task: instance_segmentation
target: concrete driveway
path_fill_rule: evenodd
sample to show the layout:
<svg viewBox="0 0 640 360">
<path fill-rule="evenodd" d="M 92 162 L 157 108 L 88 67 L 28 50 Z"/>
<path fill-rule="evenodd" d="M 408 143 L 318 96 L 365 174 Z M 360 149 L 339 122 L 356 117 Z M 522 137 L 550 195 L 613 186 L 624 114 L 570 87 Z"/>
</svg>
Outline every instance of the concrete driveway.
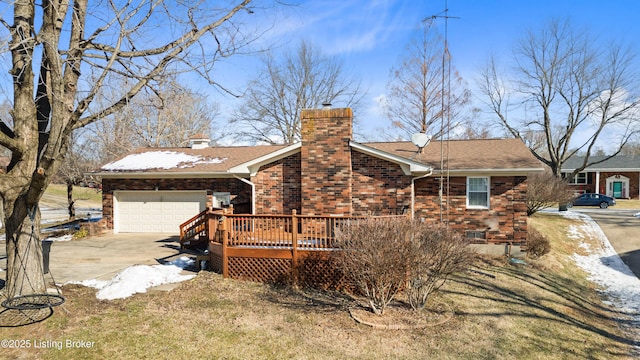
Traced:
<svg viewBox="0 0 640 360">
<path fill-rule="evenodd" d="M 583 213 L 591 217 L 598 224 L 605 234 L 613 247 L 625 263 L 638 278 L 640 278 L 640 218 L 634 216 L 639 210 L 616 209 L 613 207 L 607 209 L 575 207 L 571 210 Z"/>
<path fill-rule="evenodd" d="M 122 234 L 104 234 L 77 240 L 53 242 L 50 254 L 50 271 L 56 283 L 62 284 L 71 281 L 79 281 L 92 279 L 109 280 L 120 271 L 132 265 L 153 265 L 172 261 L 182 256 L 189 256 L 180 251 L 178 236 L 172 236 L 168 234 L 126 233 Z M 6 250 L 5 241 L 0 241 L 0 269 L 6 269 Z M 6 271 L 0 271 L 0 279 L 5 280 Z M 45 275 L 46 281 L 50 280 L 49 275 Z"/>
</svg>

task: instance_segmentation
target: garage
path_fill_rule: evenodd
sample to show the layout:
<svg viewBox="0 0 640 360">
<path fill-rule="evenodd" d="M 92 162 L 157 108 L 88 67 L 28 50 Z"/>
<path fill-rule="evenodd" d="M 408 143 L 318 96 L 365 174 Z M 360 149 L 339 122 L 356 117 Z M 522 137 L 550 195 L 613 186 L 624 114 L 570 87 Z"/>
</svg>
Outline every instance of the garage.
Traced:
<svg viewBox="0 0 640 360">
<path fill-rule="evenodd" d="M 114 191 L 114 232 L 146 232 L 178 234 L 180 224 L 206 209 L 207 191 Z"/>
</svg>

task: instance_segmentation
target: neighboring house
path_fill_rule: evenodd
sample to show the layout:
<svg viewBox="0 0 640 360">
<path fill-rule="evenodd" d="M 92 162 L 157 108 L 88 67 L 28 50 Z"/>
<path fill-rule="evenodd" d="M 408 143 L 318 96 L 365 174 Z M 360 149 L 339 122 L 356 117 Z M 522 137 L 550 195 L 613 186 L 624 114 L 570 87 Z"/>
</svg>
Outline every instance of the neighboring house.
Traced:
<svg viewBox="0 0 640 360">
<path fill-rule="evenodd" d="M 177 233 L 180 224 L 208 207 L 224 207 L 231 204 L 235 213 L 274 214 L 289 214 L 294 210 L 303 215 L 364 215 L 407 214 L 425 221 L 445 221 L 476 243 L 524 245 L 526 238 L 527 225 L 526 206 L 526 181 L 528 173 L 543 171 L 543 167 L 520 140 L 512 139 L 432 141 L 421 151 L 410 142 L 391 142 L 359 143 L 352 140 L 352 109 L 327 109 L 304 110 L 301 117 L 302 142 L 286 146 L 207 147 L 205 139 L 194 139 L 190 148 L 147 148 L 138 150 L 102 167 L 97 173 L 103 181 L 103 219 L 114 232 L 140 232 L 144 231 Z"/>
<path fill-rule="evenodd" d="M 601 193 L 614 198 L 631 199 L 640 199 L 640 156 L 626 155 L 617 155 L 617 156 L 590 166 L 569 179 L 569 183 L 576 193 Z M 566 179 L 572 174 L 575 169 L 580 167 L 584 161 L 584 157 L 574 156 L 566 161 L 563 165 L 562 170 L 563 175 Z M 590 156 L 589 162 L 598 162 L 605 158 L 605 156 Z"/>
</svg>

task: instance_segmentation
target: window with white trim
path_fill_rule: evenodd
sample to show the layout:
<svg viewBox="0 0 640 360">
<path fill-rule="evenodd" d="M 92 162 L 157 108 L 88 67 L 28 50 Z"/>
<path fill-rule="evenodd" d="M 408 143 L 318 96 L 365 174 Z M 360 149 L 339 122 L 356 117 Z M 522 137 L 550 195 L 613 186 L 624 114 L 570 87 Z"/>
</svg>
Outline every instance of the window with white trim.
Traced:
<svg viewBox="0 0 640 360">
<path fill-rule="evenodd" d="M 489 208 L 490 188 L 489 186 L 490 182 L 490 177 L 467 177 L 467 208 Z"/>
<path fill-rule="evenodd" d="M 580 172 L 572 177 L 569 181 L 568 183 L 571 184 L 587 184 L 587 173 L 585 172 Z"/>
<path fill-rule="evenodd" d="M 229 206 L 230 204 L 230 193 L 228 192 L 214 192 L 212 198 L 212 204 L 214 208 L 224 208 Z"/>
</svg>

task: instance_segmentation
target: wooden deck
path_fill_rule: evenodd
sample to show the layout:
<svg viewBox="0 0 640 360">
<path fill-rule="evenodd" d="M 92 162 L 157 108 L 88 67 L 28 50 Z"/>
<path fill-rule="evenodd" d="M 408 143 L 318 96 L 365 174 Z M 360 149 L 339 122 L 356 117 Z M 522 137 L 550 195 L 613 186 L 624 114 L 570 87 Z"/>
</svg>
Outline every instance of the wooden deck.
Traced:
<svg viewBox="0 0 640 360">
<path fill-rule="evenodd" d="M 336 251 L 334 230 L 343 224 L 363 218 L 356 217 L 312 216 L 298 215 L 295 211 L 290 215 L 263 215 L 233 214 L 228 211 L 220 209 L 204 211 L 181 225 L 180 245 L 186 248 L 197 247 L 208 249 L 210 269 L 220 273 L 226 278 L 244 279 L 263 282 L 288 282 L 334 288 L 340 286 L 342 276 L 334 272 L 329 262 L 331 252 Z"/>
</svg>

